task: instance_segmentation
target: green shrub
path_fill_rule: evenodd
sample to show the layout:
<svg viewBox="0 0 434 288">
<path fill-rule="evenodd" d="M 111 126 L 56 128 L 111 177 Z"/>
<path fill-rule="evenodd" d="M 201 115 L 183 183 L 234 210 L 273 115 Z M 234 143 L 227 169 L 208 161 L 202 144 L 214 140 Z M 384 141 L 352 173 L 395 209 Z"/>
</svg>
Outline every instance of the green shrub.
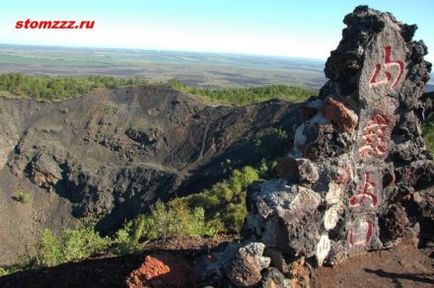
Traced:
<svg viewBox="0 0 434 288">
<path fill-rule="evenodd" d="M 202 207 L 198 207 L 194 209 L 192 214 L 187 214 L 183 216 L 185 217 L 182 223 L 182 230 L 184 235 L 189 236 L 214 236 L 215 232 L 214 228 L 209 226 L 205 222 L 205 212 Z"/>
<path fill-rule="evenodd" d="M 156 231 L 147 231 L 146 239 L 147 238 L 149 239 L 158 238 L 156 237 L 165 239 L 177 235 L 180 227 L 180 219 L 178 219 L 176 213 L 174 209 L 168 209 L 164 203 L 159 201 L 153 206 L 152 211 L 150 216 L 152 225 L 151 225 Z"/>
<path fill-rule="evenodd" d="M 42 231 L 38 247 L 37 261 L 40 266 L 51 267 L 67 262 L 80 259 L 84 259 L 98 252 L 105 251 L 111 243 L 111 239 L 107 237 L 102 237 L 91 227 L 83 227 L 76 229 L 66 229 L 58 236 L 54 234 L 51 230 L 45 229 Z"/>
<path fill-rule="evenodd" d="M 37 259 L 38 265 L 46 267 L 50 267 L 58 265 L 62 262 L 63 258 L 62 251 L 62 245 L 60 240 L 52 231 L 48 229 L 44 229 L 41 234 L 40 241 L 38 247 L 38 252 Z"/>
<path fill-rule="evenodd" d="M 30 200 L 31 194 L 28 192 L 21 189 L 17 189 L 16 193 L 17 194 L 11 197 L 16 201 L 21 203 L 24 204 L 28 203 Z"/>
<path fill-rule="evenodd" d="M 155 227 L 152 227 L 153 223 L 150 222 L 150 218 L 145 217 L 145 215 L 139 215 L 134 221 L 130 221 L 125 224 L 122 228 L 117 231 L 116 236 L 114 241 L 115 245 L 113 249 L 115 253 L 122 255 L 141 252 L 144 248 L 144 243 L 140 241 L 146 233 L 150 234 L 152 233 L 156 233 Z M 157 237 L 157 234 L 151 236 Z"/>
<path fill-rule="evenodd" d="M 205 221 L 213 233 L 222 232 L 240 232 L 247 213 L 245 206 L 245 199 L 246 195 L 245 191 L 251 183 L 259 179 L 259 171 L 249 166 L 245 166 L 242 170 L 237 169 L 233 170 L 231 175 L 226 181 L 216 184 L 211 188 L 200 193 L 193 194 L 188 196 L 175 199 L 169 202 L 170 207 L 187 207 L 191 211 L 200 208 L 206 211 L 205 216 Z"/>
<path fill-rule="evenodd" d="M 94 254 L 107 249 L 110 243 L 110 239 L 107 237 L 101 237 L 98 233 L 94 231 L 93 227 L 84 227 L 77 229 L 66 229 L 62 232 L 61 237 L 62 242 L 63 246 L 63 259 L 67 262 L 78 259 L 84 259 Z"/>
<path fill-rule="evenodd" d="M 258 171 L 254 168 L 250 166 L 246 166 L 241 170 L 234 170 L 231 177 L 230 177 L 228 182 L 229 186 L 229 187 L 233 189 L 235 193 L 239 193 L 243 190 L 247 188 L 248 185 L 255 181 L 259 180 L 259 176 Z"/>
<path fill-rule="evenodd" d="M 230 230 L 238 232 L 240 232 L 243 226 L 245 218 L 247 214 L 247 210 L 246 208 L 245 201 L 241 201 L 240 203 L 229 203 L 224 216 L 224 221 L 225 227 Z"/>
<path fill-rule="evenodd" d="M 142 251 L 146 240 L 159 239 L 164 239 L 176 236 L 212 236 L 216 233 L 216 229 L 210 224 L 206 223 L 205 218 L 205 213 L 204 209 L 199 207 L 192 210 L 188 209 L 183 203 L 179 202 L 174 203 L 170 206 L 158 201 L 151 207 L 151 213 L 147 215 L 141 215 L 134 220 L 127 222 L 121 229 L 117 231 L 114 243 L 116 244 L 114 249 L 116 253 L 122 254 L 135 253 Z"/>
</svg>

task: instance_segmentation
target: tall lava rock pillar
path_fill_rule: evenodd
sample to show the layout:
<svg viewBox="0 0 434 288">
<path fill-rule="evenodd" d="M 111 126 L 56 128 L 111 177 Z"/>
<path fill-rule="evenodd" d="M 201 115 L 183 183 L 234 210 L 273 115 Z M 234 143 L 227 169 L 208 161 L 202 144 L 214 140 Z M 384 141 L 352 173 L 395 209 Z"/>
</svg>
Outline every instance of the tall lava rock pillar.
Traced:
<svg viewBox="0 0 434 288">
<path fill-rule="evenodd" d="M 390 246 L 406 235 L 418 236 L 425 229 L 417 223 L 420 215 L 413 209 L 415 196 L 422 197 L 433 189 L 434 181 L 433 162 L 420 135 L 420 121 L 424 116 L 424 103 L 420 100 L 432 66 L 422 58 L 427 54 L 427 48 L 422 41 L 411 41 L 417 26 L 399 23 L 390 13 L 382 13 L 364 6 L 359 6 L 343 20 L 347 27 L 343 31 L 343 37 L 336 50 L 332 51 L 325 68 L 325 74 L 329 80 L 321 89 L 320 96 L 305 103 L 306 121 L 295 129 L 293 148 L 278 169 L 283 178 L 260 183 L 251 187 L 247 198 L 249 213 L 247 225 L 253 237 L 271 247 L 276 248 L 294 257 L 303 256 L 317 260 L 320 265 L 324 262 L 334 264 L 347 255 Z"/>
</svg>

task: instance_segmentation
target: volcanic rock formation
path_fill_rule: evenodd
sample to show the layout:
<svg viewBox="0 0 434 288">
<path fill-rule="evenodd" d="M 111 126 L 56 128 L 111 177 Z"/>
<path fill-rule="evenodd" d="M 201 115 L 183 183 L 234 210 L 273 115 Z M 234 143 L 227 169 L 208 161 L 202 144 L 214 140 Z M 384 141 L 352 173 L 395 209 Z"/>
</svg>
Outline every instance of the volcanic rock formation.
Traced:
<svg viewBox="0 0 434 288">
<path fill-rule="evenodd" d="M 364 6 L 359 6 L 343 20 L 347 27 L 343 31 L 343 37 L 336 50 L 332 51 L 325 67 L 325 74 L 329 80 L 321 89 L 319 98 L 305 102 L 306 110 L 313 111 L 310 118 L 296 129 L 293 148 L 279 169 L 284 178 L 255 184 L 250 187 L 247 200 L 249 212 L 247 226 L 254 241 L 262 241 L 267 247 L 280 250 L 289 260 L 303 257 L 314 260 L 318 264 L 334 264 L 342 260 L 348 255 L 392 246 L 404 236 L 424 238 L 433 226 L 434 164 L 420 134 L 420 122 L 427 107 L 421 98 L 432 65 L 422 59 L 427 53 L 427 48 L 422 41 L 411 41 L 417 26 L 400 23 L 389 13 L 382 13 Z"/>
</svg>

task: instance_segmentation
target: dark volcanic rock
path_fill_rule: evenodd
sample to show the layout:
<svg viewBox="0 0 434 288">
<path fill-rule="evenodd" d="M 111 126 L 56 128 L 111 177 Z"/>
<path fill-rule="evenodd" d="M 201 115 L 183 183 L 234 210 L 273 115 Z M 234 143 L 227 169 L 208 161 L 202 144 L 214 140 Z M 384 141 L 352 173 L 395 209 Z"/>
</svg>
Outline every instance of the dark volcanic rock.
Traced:
<svg viewBox="0 0 434 288">
<path fill-rule="evenodd" d="M 406 235 L 416 235 L 420 231 L 419 237 L 428 240 L 432 237 L 427 227 L 432 224 L 433 206 L 431 195 L 434 188 L 434 164 L 420 134 L 420 120 L 433 109 L 429 94 L 422 96 L 432 65 L 422 59 L 428 50 L 422 41 L 411 41 L 416 27 L 400 23 L 389 13 L 382 13 L 364 6 L 359 6 L 343 20 L 347 27 L 343 32 L 343 38 L 326 63 L 325 73 L 329 80 L 322 88 L 318 99 L 311 99 L 303 106 L 310 107 L 309 117 L 296 129 L 293 149 L 279 167 L 279 174 L 285 178 L 254 184 L 248 191 L 247 203 L 249 212 L 247 223 L 252 238 L 284 253 L 293 259 L 304 256 L 320 265 L 324 262 L 335 264 L 347 255 L 391 246 Z M 301 177 L 300 172 L 315 171 L 316 177 Z M 299 162 L 308 164 L 316 169 L 300 169 Z"/>
<path fill-rule="evenodd" d="M 290 284 L 289 279 L 286 279 L 284 275 L 277 269 L 273 267 L 269 267 L 271 268 L 267 269 L 263 276 L 260 288 L 282 288 L 291 287 Z"/>
<path fill-rule="evenodd" d="M 300 121 L 298 105 L 277 101 L 242 107 L 209 106 L 170 88 L 158 86 L 144 86 L 110 90 L 98 89 L 88 96 L 61 102 L 40 102 L 28 99 L 14 99 L 0 98 L 0 121 L 2 128 L 0 132 L 0 236 L 1 249 L 0 263 L 11 263 L 21 254 L 29 254 L 42 228 L 58 230 L 84 217 L 96 217 L 100 219 L 97 228 L 104 232 L 110 232 L 122 225 L 124 221 L 147 211 L 158 198 L 165 201 L 173 197 L 201 191 L 224 177 L 227 170 L 223 165 L 229 158 L 233 167 L 257 163 L 263 158 L 273 157 L 273 153 L 281 153 L 286 144 L 272 135 L 273 127 L 289 130 Z M 19 189 L 31 194 L 29 205 L 23 205 L 12 199 Z M 259 147 L 254 143 L 266 136 L 268 145 Z"/>
<path fill-rule="evenodd" d="M 269 266 L 270 262 L 270 258 L 262 256 L 264 251 L 265 245 L 261 243 L 249 243 L 243 247 L 239 248 L 232 260 L 229 264 L 226 269 L 226 276 L 231 282 L 231 283 L 237 287 L 251 287 L 256 285 L 260 282 L 262 278 L 261 271 Z"/>
<path fill-rule="evenodd" d="M 254 260 L 253 256 L 247 255 L 237 255 L 227 270 L 226 275 L 233 284 L 237 287 L 250 287 L 254 286 L 260 282 L 262 278 L 260 271 Z"/>
</svg>

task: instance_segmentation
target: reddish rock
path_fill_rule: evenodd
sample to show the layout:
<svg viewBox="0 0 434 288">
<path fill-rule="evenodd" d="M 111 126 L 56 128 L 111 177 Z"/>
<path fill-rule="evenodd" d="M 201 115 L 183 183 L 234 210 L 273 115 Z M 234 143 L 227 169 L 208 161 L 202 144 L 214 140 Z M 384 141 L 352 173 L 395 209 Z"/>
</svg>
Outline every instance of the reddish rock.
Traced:
<svg viewBox="0 0 434 288">
<path fill-rule="evenodd" d="M 336 183 L 339 184 L 347 185 L 352 179 L 352 169 L 351 167 L 347 165 L 348 166 L 340 167 L 338 170 L 338 174 L 335 180 Z"/>
<path fill-rule="evenodd" d="M 190 267 L 183 259 L 177 258 L 167 254 L 161 255 L 147 255 L 143 264 L 137 269 L 132 272 L 127 279 L 126 282 L 129 288 L 144 288 L 149 286 L 162 288 L 169 287 L 175 288 L 192 287 L 192 280 L 190 277 Z"/>
<path fill-rule="evenodd" d="M 290 279 L 290 287 L 299 288 L 305 288 L 310 287 L 310 270 L 306 263 L 305 264 L 304 258 L 300 258 L 299 260 L 295 261 L 291 264 Z"/>
<path fill-rule="evenodd" d="M 342 131 L 347 132 L 351 132 L 356 128 L 358 121 L 358 116 L 353 111 L 348 108 L 342 103 L 332 98 L 327 98 L 324 103 L 324 106 L 321 112 L 325 118 L 338 127 Z"/>
</svg>

